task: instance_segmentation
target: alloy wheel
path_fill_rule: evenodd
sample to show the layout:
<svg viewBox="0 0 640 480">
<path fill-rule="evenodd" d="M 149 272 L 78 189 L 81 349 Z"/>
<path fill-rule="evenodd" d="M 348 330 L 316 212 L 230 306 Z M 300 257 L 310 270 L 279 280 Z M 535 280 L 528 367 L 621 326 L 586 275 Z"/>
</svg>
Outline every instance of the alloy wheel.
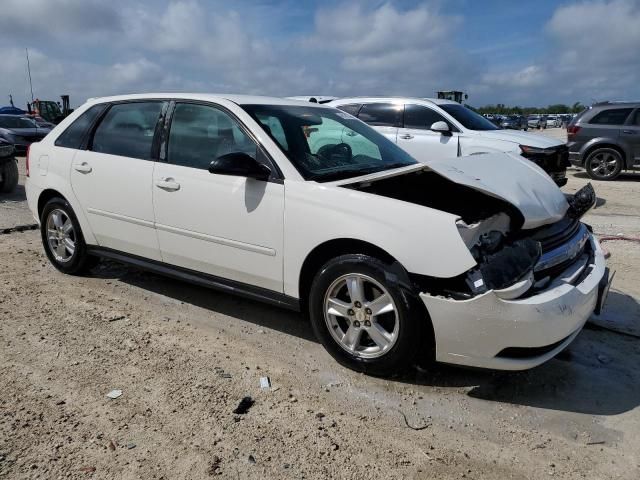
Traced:
<svg viewBox="0 0 640 480">
<path fill-rule="evenodd" d="M 69 262 L 73 257 L 76 250 L 76 236 L 73 224 L 66 212 L 60 209 L 54 209 L 48 215 L 46 224 L 48 245 L 51 252 L 54 257 L 58 262 L 65 263 Z"/>
<path fill-rule="evenodd" d="M 324 316 L 326 324 L 331 335 L 338 345 L 353 356 L 370 359 L 380 357 L 387 353 L 397 341 L 398 337 L 400 324 L 398 312 L 394 300 L 384 286 L 369 276 L 357 273 L 350 273 L 337 278 L 328 288 L 324 300 Z"/>
<path fill-rule="evenodd" d="M 611 178 L 616 174 L 618 169 L 619 157 L 611 151 L 600 151 L 589 158 L 589 169 L 593 172 L 595 176 L 602 178 Z"/>
</svg>

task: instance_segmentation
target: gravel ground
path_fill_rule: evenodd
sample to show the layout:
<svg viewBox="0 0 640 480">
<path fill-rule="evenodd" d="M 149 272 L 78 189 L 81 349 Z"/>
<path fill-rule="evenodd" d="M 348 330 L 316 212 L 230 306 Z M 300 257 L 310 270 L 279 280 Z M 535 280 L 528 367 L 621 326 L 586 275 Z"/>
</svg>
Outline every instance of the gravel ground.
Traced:
<svg viewBox="0 0 640 480">
<path fill-rule="evenodd" d="M 637 479 L 640 475 L 640 368 L 640 245 L 616 240 L 605 244 L 612 254 L 608 264 L 618 272 L 603 318 L 594 318 L 565 353 L 537 369 L 520 373 L 472 371 L 443 366 L 417 369 L 394 381 L 367 377 L 339 367 L 313 338 L 309 325 L 300 315 L 105 262 L 84 278 L 64 276 L 52 268 L 44 255 L 36 230 L 0 236 L 0 478 L 165 478 L 349 478 L 602 479 L 606 478 Z M 596 232 L 632 235 L 640 234 L 640 182 L 632 175 L 615 182 L 596 184 L 599 206 L 585 217 Z M 10 202 L 0 198 L 0 227 L 33 222 L 19 191 Z M 588 182 L 583 173 L 572 170 L 566 191 L 574 191 Z M 256 401 L 245 415 L 232 412 L 245 395 Z M 258 381 L 267 375 L 272 388 L 261 391 Z M 116 388 L 123 394 L 113 401 L 105 395 Z"/>
</svg>

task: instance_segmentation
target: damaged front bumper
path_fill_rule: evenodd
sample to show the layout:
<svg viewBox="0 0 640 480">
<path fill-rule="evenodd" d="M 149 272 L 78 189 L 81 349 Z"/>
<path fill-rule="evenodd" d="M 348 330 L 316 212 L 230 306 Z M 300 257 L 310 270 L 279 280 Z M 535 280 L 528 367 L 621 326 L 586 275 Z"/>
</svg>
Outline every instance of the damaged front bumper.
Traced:
<svg viewBox="0 0 640 480">
<path fill-rule="evenodd" d="M 419 294 L 429 313 L 434 329 L 436 344 L 436 360 L 447 363 L 484 368 L 507 370 L 521 370 L 534 367 L 552 358 L 565 348 L 578 334 L 589 317 L 601 304 L 602 289 L 603 278 L 608 276 L 603 252 L 594 236 L 588 232 L 585 239 L 589 246 L 582 261 L 575 262 L 557 275 L 542 289 L 537 290 L 531 295 L 513 299 L 513 287 L 502 290 L 491 290 L 469 299 L 457 299 L 423 293 Z"/>
</svg>

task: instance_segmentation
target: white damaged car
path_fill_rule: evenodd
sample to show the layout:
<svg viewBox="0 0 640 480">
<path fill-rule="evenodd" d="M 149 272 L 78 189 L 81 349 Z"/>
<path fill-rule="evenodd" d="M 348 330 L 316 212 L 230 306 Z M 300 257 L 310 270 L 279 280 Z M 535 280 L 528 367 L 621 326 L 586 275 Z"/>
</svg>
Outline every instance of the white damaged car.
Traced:
<svg viewBox="0 0 640 480">
<path fill-rule="evenodd" d="M 102 256 L 233 294 L 307 312 L 318 339 L 342 365 L 379 376 L 401 372 L 419 355 L 454 364 L 500 369 L 528 369 L 553 357 L 576 337 L 590 315 L 602 307 L 610 278 L 599 243 L 579 218 L 596 201 L 593 189 L 587 188 L 568 200 L 543 171 L 526 160 L 500 153 L 485 154 L 482 163 L 472 156 L 421 163 L 361 121 L 336 109 L 297 101 L 260 97 L 193 94 L 146 94 L 94 99 L 79 108 L 29 151 L 26 188 L 29 206 L 40 226 L 45 253 L 56 268 L 71 275 L 85 272 Z"/>
</svg>

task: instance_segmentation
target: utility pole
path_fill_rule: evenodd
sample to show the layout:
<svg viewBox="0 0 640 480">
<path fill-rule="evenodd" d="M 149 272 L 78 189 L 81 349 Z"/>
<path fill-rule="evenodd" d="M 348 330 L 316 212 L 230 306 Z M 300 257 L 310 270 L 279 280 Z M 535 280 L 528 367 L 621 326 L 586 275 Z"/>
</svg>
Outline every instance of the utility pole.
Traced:
<svg viewBox="0 0 640 480">
<path fill-rule="evenodd" d="M 29 57 L 28 52 L 28 48 L 26 48 L 26 54 L 28 70 L 29 81 L 30 85 L 31 97 L 32 103 L 34 102 L 34 98 L 33 91 L 31 75 Z"/>
</svg>

